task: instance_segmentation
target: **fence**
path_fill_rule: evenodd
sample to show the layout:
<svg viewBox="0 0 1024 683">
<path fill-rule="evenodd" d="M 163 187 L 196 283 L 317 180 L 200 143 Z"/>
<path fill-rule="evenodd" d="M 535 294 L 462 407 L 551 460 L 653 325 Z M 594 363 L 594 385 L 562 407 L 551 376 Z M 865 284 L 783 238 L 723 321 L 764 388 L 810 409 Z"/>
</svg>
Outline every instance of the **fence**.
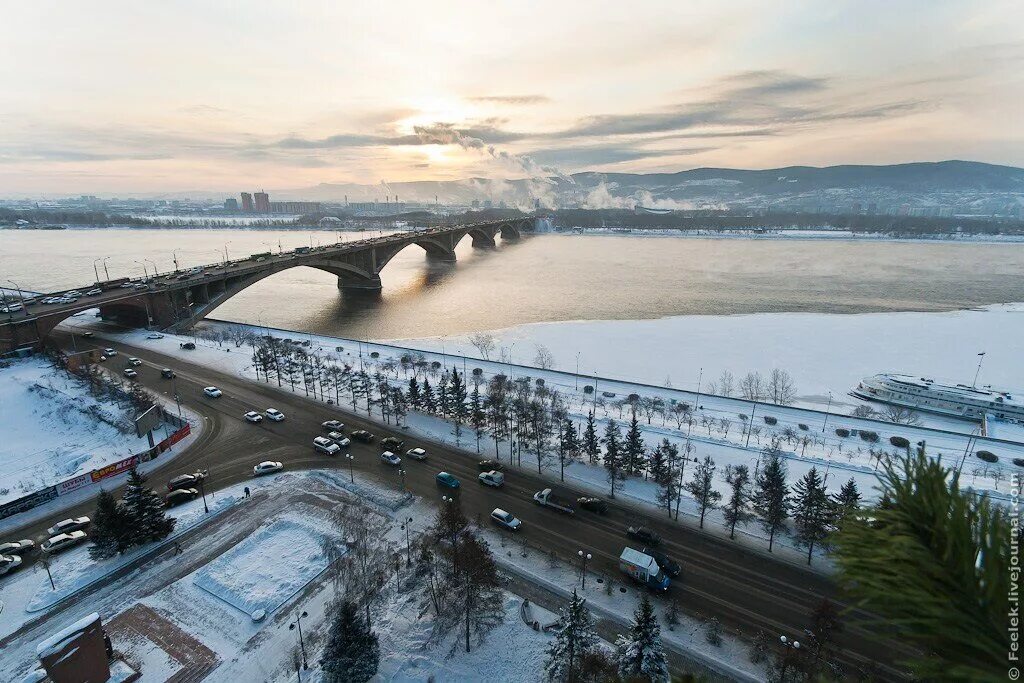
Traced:
<svg viewBox="0 0 1024 683">
<path fill-rule="evenodd" d="M 7 518 L 34 508 L 62 496 L 126 472 L 141 463 L 151 461 L 190 434 L 191 430 L 190 425 L 187 421 L 172 414 L 163 412 L 163 420 L 177 429 L 151 448 L 100 468 L 76 476 L 4 504 L 0 506 L 0 520 Z"/>
</svg>

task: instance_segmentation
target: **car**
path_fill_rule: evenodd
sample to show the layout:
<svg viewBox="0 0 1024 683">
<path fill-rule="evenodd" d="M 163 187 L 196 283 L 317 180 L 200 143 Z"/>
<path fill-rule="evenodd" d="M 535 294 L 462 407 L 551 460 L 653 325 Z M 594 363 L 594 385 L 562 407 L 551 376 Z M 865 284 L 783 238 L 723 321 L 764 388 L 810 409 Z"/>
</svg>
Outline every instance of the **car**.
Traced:
<svg viewBox="0 0 1024 683">
<path fill-rule="evenodd" d="M 137 367 L 142 365 L 142 361 L 139 359 L 135 357 L 129 357 L 128 362 L 131 366 Z"/>
<path fill-rule="evenodd" d="M 90 331 L 85 331 L 87 332 L 83 332 L 81 336 L 84 338 L 88 338 L 90 339 L 94 337 L 94 333 Z"/>
<path fill-rule="evenodd" d="M 85 296 L 95 296 L 101 294 L 102 294 L 102 289 L 98 288 L 94 288 L 89 290 L 85 293 Z"/>
<path fill-rule="evenodd" d="M 130 378 L 137 378 L 138 374 L 137 371 L 132 368 L 126 368 L 123 372 L 124 376 Z"/>
<path fill-rule="evenodd" d="M 190 488 L 201 484 L 208 474 L 208 470 L 198 470 L 193 473 L 178 475 L 169 480 L 167 484 L 168 490 L 174 490 L 184 488 Z"/>
<path fill-rule="evenodd" d="M 682 570 L 681 566 L 670 558 L 665 553 L 661 552 L 654 548 L 645 546 L 641 552 L 653 558 L 661 569 L 670 577 L 675 578 L 681 574 Z"/>
<path fill-rule="evenodd" d="M 244 414 L 244 419 L 251 423 L 259 423 L 263 421 L 263 416 L 259 413 L 255 411 L 249 411 Z"/>
<path fill-rule="evenodd" d="M 659 534 L 647 527 L 643 526 L 628 526 L 625 534 L 630 538 L 642 541 L 651 546 L 660 545 L 662 540 Z"/>
<path fill-rule="evenodd" d="M 165 379 L 172 379 L 176 377 L 175 373 L 172 369 L 168 368 L 162 368 L 161 371 L 161 377 Z"/>
<path fill-rule="evenodd" d="M 492 460 L 484 460 L 478 462 L 478 470 L 483 472 L 494 471 L 500 472 L 504 470 L 504 466 L 499 462 Z"/>
<path fill-rule="evenodd" d="M 86 533 L 80 529 L 69 533 L 63 533 L 52 536 L 42 543 L 40 547 L 43 552 L 49 553 L 60 552 L 85 541 L 87 537 Z"/>
<path fill-rule="evenodd" d="M 186 350 L 196 350 L 196 345 L 192 342 L 183 342 L 179 344 L 181 349 Z"/>
<path fill-rule="evenodd" d="M 253 472 L 254 476 L 259 476 L 281 471 L 285 468 L 282 463 L 278 461 L 264 461 L 253 467 Z"/>
<path fill-rule="evenodd" d="M 107 360 L 107 358 L 106 356 L 101 354 L 98 359 L 100 361 L 98 362 L 103 362 Z"/>
<path fill-rule="evenodd" d="M 602 499 L 594 497 L 581 497 L 577 499 L 577 503 L 580 508 L 592 511 L 602 515 L 607 514 L 608 510 L 608 503 Z"/>
<path fill-rule="evenodd" d="M 496 508 L 492 512 L 490 516 L 492 520 L 498 525 L 512 531 L 516 531 L 520 529 L 522 525 L 522 522 L 512 514 L 500 508 Z"/>
<path fill-rule="evenodd" d="M 442 471 L 437 474 L 435 478 L 436 483 L 439 485 L 454 489 L 458 489 L 460 486 L 459 480 L 452 474 Z"/>
<path fill-rule="evenodd" d="M 148 288 L 148 284 L 144 283 L 138 283 L 133 286 L 137 290 L 141 290 L 146 289 Z"/>
<path fill-rule="evenodd" d="M 406 455 L 410 458 L 415 460 L 424 461 L 427 459 L 427 454 L 426 450 L 420 447 L 416 447 L 406 451 Z"/>
<path fill-rule="evenodd" d="M 268 408 L 265 412 L 265 416 L 269 419 L 276 422 L 280 422 L 285 420 L 285 415 L 277 409 L 273 408 Z"/>
<path fill-rule="evenodd" d="M 373 441 L 375 437 L 373 434 L 365 430 L 356 430 L 351 433 L 351 438 L 361 441 L 365 443 L 369 443 Z"/>
<path fill-rule="evenodd" d="M 404 445 L 404 441 L 393 436 L 389 436 L 381 439 L 380 445 L 383 449 L 395 451 L 400 451 Z"/>
<path fill-rule="evenodd" d="M 47 530 L 48 536 L 55 536 L 61 534 L 83 529 L 89 526 L 91 522 L 90 518 L 86 516 L 66 519 L 56 523 Z"/>
<path fill-rule="evenodd" d="M 163 339 L 165 335 L 158 333 L 151 333 L 146 336 L 146 339 L 152 340 Z"/>
<path fill-rule="evenodd" d="M 35 542 L 30 539 L 24 539 L 19 541 L 7 542 L 0 545 L 0 555 L 20 555 L 31 551 L 35 546 Z"/>
<path fill-rule="evenodd" d="M 4 575 L 18 568 L 22 563 L 22 557 L 15 555 L 0 555 L 0 575 Z"/>
<path fill-rule="evenodd" d="M 122 283 L 119 287 L 123 289 L 131 288 L 135 285 L 134 284 L 130 282 L 124 282 L 126 283 Z"/>
<path fill-rule="evenodd" d="M 318 436 L 313 439 L 313 444 L 316 451 L 328 455 L 334 456 L 340 454 L 341 447 L 329 438 L 321 436 Z"/>
<path fill-rule="evenodd" d="M 401 460 L 399 456 L 394 453 L 390 451 L 383 451 L 379 456 L 381 461 L 392 466 L 398 466 L 401 464 Z"/>
<path fill-rule="evenodd" d="M 351 440 L 340 432 L 336 432 L 332 431 L 327 434 L 327 438 L 332 441 L 340 447 L 344 448 L 350 446 Z"/>
<path fill-rule="evenodd" d="M 103 352 L 108 358 L 113 357 L 118 355 L 118 353 L 115 349 L 111 348 L 105 348 Z"/>
<path fill-rule="evenodd" d="M 338 420 L 331 419 L 333 420 L 328 420 L 322 423 L 322 430 L 329 432 L 341 432 L 344 428 L 344 424 Z"/>
<path fill-rule="evenodd" d="M 172 507 L 195 499 L 200 495 L 200 491 L 195 488 L 178 488 L 169 492 L 164 498 L 165 506 Z"/>
<path fill-rule="evenodd" d="M 214 386 L 208 386 L 203 389 L 204 394 L 209 397 L 213 398 L 217 398 L 222 396 L 222 391 L 218 388 Z"/>
<path fill-rule="evenodd" d="M 480 473 L 478 476 L 478 480 L 481 484 L 497 488 L 503 486 L 505 477 L 503 473 L 493 470 L 492 471 Z"/>
</svg>

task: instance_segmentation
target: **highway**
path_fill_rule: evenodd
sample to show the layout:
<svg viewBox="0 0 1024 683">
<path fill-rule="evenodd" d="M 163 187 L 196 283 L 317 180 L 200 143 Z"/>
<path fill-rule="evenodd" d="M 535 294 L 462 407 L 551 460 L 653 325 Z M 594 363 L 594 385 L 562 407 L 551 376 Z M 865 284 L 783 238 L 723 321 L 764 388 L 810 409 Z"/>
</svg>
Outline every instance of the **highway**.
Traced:
<svg viewBox="0 0 1024 683">
<path fill-rule="evenodd" d="M 310 468 L 348 468 L 348 459 L 317 454 L 311 440 L 322 433 L 321 422 L 337 418 L 346 424 L 346 432 L 365 428 L 381 438 L 390 435 L 406 440 L 405 449 L 422 445 L 430 455 L 425 463 L 403 457 L 406 485 L 415 494 L 431 500 L 452 492 L 438 487 L 433 477 L 442 469 L 455 475 L 463 484 L 458 494 L 467 516 L 484 520 L 495 507 L 506 509 L 524 521 L 522 533 L 531 545 L 556 553 L 566 562 L 576 562 L 576 552 L 581 549 L 594 555 L 588 569 L 625 581 L 617 566 L 617 557 L 627 542 L 625 526 L 642 522 L 663 536 L 662 550 L 682 565 L 683 572 L 666 597 L 655 598 L 664 609 L 664 600 L 675 598 L 685 612 L 707 618 L 715 615 L 725 626 L 751 637 L 761 629 L 775 640 L 781 635 L 802 640 L 813 609 L 825 596 L 842 605 L 835 583 L 820 574 L 747 550 L 739 545 L 615 500 L 605 517 L 579 509 L 572 517 L 533 504 L 532 494 L 554 484 L 526 471 L 506 467 L 507 483 L 498 490 L 477 484 L 477 456 L 419 438 L 407 430 L 389 428 L 338 407 L 306 399 L 303 394 L 227 374 L 138 347 L 111 343 L 121 353 L 109 362 L 110 369 L 119 372 L 129 355 L 142 359 L 138 380 L 146 388 L 172 399 L 176 389 L 183 403 L 203 417 L 203 432 L 187 450 L 150 473 L 151 484 L 160 492 L 170 477 L 207 468 L 206 492 L 253 477 L 252 466 L 263 460 L 281 460 L 287 470 Z M 857 612 L 846 617 L 846 629 L 839 639 L 842 664 L 889 680 L 902 677 L 893 662 L 899 655 L 893 642 L 882 644 L 869 639 L 866 630 L 851 623 Z M 380 462 L 377 444 L 352 443 L 356 479 L 370 477 L 398 488 L 401 484 L 396 468 Z M 243 419 L 244 412 L 274 407 L 286 413 L 286 421 L 251 424 Z M 43 538 L 51 519 L 6 534 L 10 538 Z M 59 514 L 59 519 L 94 512 L 91 502 Z M 555 485 L 567 498 L 590 494 L 569 486 Z M 223 390 L 222 398 L 207 398 L 201 389 L 211 384 Z M 172 367 L 178 376 L 173 380 L 161 379 L 160 368 Z M 55 330 L 54 340 L 70 346 L 69 335 Z M 416 520 L 417 526 L 430 524 L 430 520 Z"/>
</svg>

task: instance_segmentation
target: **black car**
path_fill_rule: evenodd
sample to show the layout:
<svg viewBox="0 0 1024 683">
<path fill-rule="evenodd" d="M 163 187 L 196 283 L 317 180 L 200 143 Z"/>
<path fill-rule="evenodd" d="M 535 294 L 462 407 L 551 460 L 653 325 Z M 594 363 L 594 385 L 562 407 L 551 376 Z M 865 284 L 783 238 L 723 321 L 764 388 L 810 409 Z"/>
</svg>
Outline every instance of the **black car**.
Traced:
<svg viewBox="0 0 1024 683">
<path fill-rule="evenodd" d="M 161 371 L 161 377 L 165 379 L 172 379 L 176 376 L 173 370 L 169 368 L 163 368 Z"/>
<path fill-rule="evenodd" d="M 168 491 L 191 488 L 200 484 L 206 478 L 207 474 L 207 470 L 202 470 L 192 473 L 179 475 L 169 480 L 167 485 Z"/>
<path fill-rule="evenodd" d="M 401 451 L 404 445 L 404 441 L 392 436 L 388 436 L 380 440 L 380 445 L 383 449 L 395 452 Z"/>
<path fill-rule="evenodd" d="M 372 442 L 375 438 L 373 434 L 365 430 L 356 430 L 351 433 L 351 438 L 367 443 Z"/>
<path fill-rule="evenodd" d="M 653 558 L 664 572 L 672 578 L 678 577 L 681 573 L 682 569 L 680 565 L 662 552 L 650 547 L 645 546 L 642 550 L 643 553 Z"/>
<path fill-rule="evenodd" d="M 579 497 L 577 501 L 578 506 L 584 509 L 603 515 L 607 514 L 608 510 L 608 504 L 602 499 L 594 497 Z"/>
<path fill-rule="evenodd" d="M 661 544 L 661 536 L 649 528 L 642 526 L 629 526 L 626 531 L 627 536 L 633 539 L 639 540 L 649 545 L 654 546 Z"/>
<path fill-rule="evenodd" d="M 164 497 L 165 506 L 169 508 L 193 500 L 199 496 L 199 491 L 195 488 L 179 488 L 171 491 Z"/>
<path fill-rule="evenodd" d="M 192 342 L 184 342 L 179 344 L 180 348 L 186 350 L 196 350 L 196 345 Z"/>
<path fill-rule="evenodd" d="M 495 471 L 501 472 L 504 471 L 504 466 L 500 462 L 493 460 L 483 460 L 478 462 L 478 470 L 482 472 Z"/>
</svg>

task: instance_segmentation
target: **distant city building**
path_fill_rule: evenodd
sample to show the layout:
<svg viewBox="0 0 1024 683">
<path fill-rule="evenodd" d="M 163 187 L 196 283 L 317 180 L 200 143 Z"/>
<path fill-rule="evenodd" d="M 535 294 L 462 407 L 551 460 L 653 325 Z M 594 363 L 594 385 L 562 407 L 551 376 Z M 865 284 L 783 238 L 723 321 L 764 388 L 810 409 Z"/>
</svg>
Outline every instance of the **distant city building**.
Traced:
<svg viewBox="0 0 1024 683">
<path fill-rule="evenodd" d="M 241 204 L 243 212 L 251 213 L 255 210 L 254 205 L 253 198 L 251 194 L 244 191 L 241 195 Z"/>
<path fill-rule="evenodd" d="M 285 201 L 283 202 L 268 202 L 268 210 L 270 213 L 289 214 L 302 214 L 319 213 L 321 209 L 321 202 L 299 201 Z M 260 195 L 257 194 L 257 208 L 259 211 L 259 204 L 258 199 Z"/>
<path fill-rule="evenodd" d="M 224 200 L 224 207 L 225 211 L 232 212 L 237 212 L 239 208 L 238 201 L 233 198 L 229 198 Z"/>
<path fill-rule="evenodd" d="M 259 213 L 271 213 L 269 195 L 263 191 L 254 193 L 255 207 L 255 211 Z"/>
</svg>

